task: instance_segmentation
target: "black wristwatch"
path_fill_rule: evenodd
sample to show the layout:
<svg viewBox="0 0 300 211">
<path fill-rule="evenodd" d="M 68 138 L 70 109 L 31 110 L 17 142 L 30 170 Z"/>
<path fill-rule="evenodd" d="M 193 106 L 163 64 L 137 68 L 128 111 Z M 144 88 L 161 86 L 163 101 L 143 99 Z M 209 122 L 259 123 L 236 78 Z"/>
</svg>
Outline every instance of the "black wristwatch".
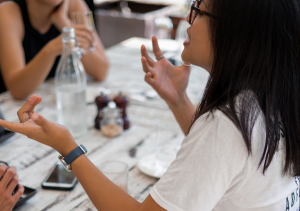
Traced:
<svg viewBox="0 0 300 211">
<path fill-rule="evenodd" d="M 67 171 L 70 172 L 72 171 L 72 169 L 70 165 L 71 163 L 81 155 L 84 154 L 88 153 L 87 152 L 86 148 L 82 145 L 79 146 L 72 151 L 65 157 L 64 157 L 60 155 L 58 157 L 61 162 Z"/>
</svg>

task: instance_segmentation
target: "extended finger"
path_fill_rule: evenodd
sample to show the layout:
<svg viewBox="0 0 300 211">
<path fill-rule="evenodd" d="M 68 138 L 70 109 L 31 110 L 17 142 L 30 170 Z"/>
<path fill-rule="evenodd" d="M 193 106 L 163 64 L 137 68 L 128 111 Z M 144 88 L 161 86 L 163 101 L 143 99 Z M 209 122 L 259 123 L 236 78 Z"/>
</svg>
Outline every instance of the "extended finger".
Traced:
<svg viewBox="0 0 300 211">
<path fill-rule="evenodd" d="M 75 31 L 84 31 L 92 33 L 90 32 L 92 32 L 91 28 L 86 25 L 88 24 L 86 21 L 86 24 L 78 24 L 73 26 L 75 29 Z"/>
<path fill-rule="evenodd" d="M 154 53 L 156 58 L 161 57 L 163 54 L 161 50 L 160 49 L 159 44 L 158 46 L 158 41 L 156 36 L 153 36 L 152 39 L 153 51 Z"/>
<path fill-rule="evenodd" d="M 8 166 L 4 164 L 0 166 L 0 182 L 1 180 L 1 179 L 4 174 L 8 168 Z"/>
<path fill-rule="evenodd" d="M 93 35 L 92 31 L 89 31 L 80 30 L 76 31 L 76 37 L 80 36 L 78 37 L 85 37 L 83 38 L 90 40 L 88 41 L 93 41 Z"/>
<path fill-rule="evenodd" d="M 1 181 L 1 182 L 5 188 L 6 187 L 7 187 L 9 183 L 15 175 L 16 173 L 16 168 L 13 166 L 9 168 L 4 175 Z"/>
<path fill-rule="evenodd" d="M 148 62 L 148 64 L 152 67 L 154 67 L 155 63 L 155 61 L 150 57 L 146 48 L 143 44 L 141 47 L 141 52 L 142 56 L 146 58 Z"/>
<path fill-rule="evenodd" d="M 34 94 L 34 95 L 31 96 L 18 111 L 17 114 L 19 118 L 20 121 L 22 121 L 30 117 L 29 113 L 32 113 L 36 105 L 40 103 L 42 99 L 42 98 Z"/>
<path fill-rule="evenodd" d="M 7 129 L 15 132 L 20 133 L 24 135 L 27 135 L 27 133 L 26 129 L 22 123 L 9 122 L 9 121 L 4 120 L 0 119 L 0 126 L 1 126 Z M 31 121 L 30 119 L 29 121 Z"/>
<path fill-rule="evenodd" d="M 37 94 L 36 96 L 35 94 L 31 96 L 23 105 L 18 111 L 17 114 L 21 122 L 22 121 L 24 120 L 23 114 L 24 114 L 25 112 L 27 116 L 24 118 L 29 118 L 28 114 L 26 113 L 29 112 L 30 111 L 32 107 L 35 103 L 38 97 L 37 98 Z"/>
<path fill-rule="evenodd" d="M 29 114 L 29 118 L 31 118 L 31 116 L 34 112 L 34 110 L 36 106 L 37 105 L 42 101 L 42 97 L 40 96 L 38 96 L 36 100 L 36 101 L 31 108 L 28 113 Z"/>
<path fill-rule="evenodd" d="M 78 39 L 83 38 L 92 45 L 93 45 L 94 39 L 92 32 L 90 31 L 77 30 L 76 33 L 76 38 Z"/>
<path fill-rule="evenodd" d="M 13 194 L 12 193 L 18 184 L 19 179 L 19 175 L 16 173 L 12 179 L 10 181 L 7 187 L 7 190 L 9 194 Z"/>
<path fill-rule="evenodd" d="M 92 47 L 94 47 L 94 45 L 92 44 L 84 38 L 79 38 L 78 41 L 78 45 L 80 48 L 84 48 L 85 50 L 89 52 Z"/>
<path fill-rule="evenodd" d="M 148 63 L 147 59 L 144 57 L 142 57 L 141 62 L 142 60 L 143 69 L 145 73 L 151 72 L 149 73 L 154 74 L 154 71 L 152 67 L 150 67 L 150 65 Z"/>
<path fill-rule="evenodd" d="M 79 38 L 77 39 L 78 41 L 78 45 L 81 49 L 85 49 L 87 51 L 91 45 L 89 44 L 91 43 L 87 42 L 84 38 Z"/>
<path fill-rule="evenodd" d="M 22 185 L 18 185 L 18 191 L 13 195 L 13 199 L 15 203 L 17 202 L 22 195 L 25 189 L 24 188 Z"/>
</svg>

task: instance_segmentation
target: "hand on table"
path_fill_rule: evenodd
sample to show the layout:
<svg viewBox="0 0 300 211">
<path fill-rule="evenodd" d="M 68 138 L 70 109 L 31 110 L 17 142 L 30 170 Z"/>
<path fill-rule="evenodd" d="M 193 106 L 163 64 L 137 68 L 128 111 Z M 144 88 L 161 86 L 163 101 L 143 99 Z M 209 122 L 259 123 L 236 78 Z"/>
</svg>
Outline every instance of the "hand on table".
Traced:
<svg viewBox="0 0 300 211">
<path fill-rule="evenodd" d="M 30 119 L 22 123 L 16 123 L 3 120 L 0 120 L 0 126 L 7 128 L 9 130 L 17 132 L 22 134 L 41 143 L 49 146 L 53 148 L 59 152 L 62 156 L 66 156 L 68 154 L 77 147 L 77 145 L 73 138 L 71 134 L 66 127 L 52 122 L 50 122 L 40 115 L 34 112 L 35 106 L 39 104 L 42 100 L 42 98 L 35 95 L 32 95 L 28 100 L 20 109 L 17 113 L 20 121 L 21 122 L 27 119 Z"/>
<path fill-rule="evenodd" d="M 3 211 L 11 211 L 19 199 L 22 195 L 24 191 L 24 187 L 18 184 L 19 177 L 16 173 L 16 168 L 11 166 L 8 170 L 6 165 L 1 165 L 0 168 L 0 179 L 3 175 L 3 177 L 0 182 L 0 210 Z M 12 194 L 14 190 L 17 185 L 18 185 L 18 189 L 16 193 L 13 195 Z"/>
<path fill-rule="evenodd" d="M 182 97 L 186 94 L 186 90 L 188 83 L 191 68 L 189 66 L 183 65 L 179 67 L 176 67 L 169 62 L 166 58 L 161 59 L 156 62 L 150 58 L 146 49 L 144 45 L 141 48 L 142 59 L 143 69 L 146 74 L 145 77 L 145 81 L 154 88 L 159 95 L 163 99 L 170 105 L 176 106 L 180 101 Z M 153 47 L 153 51 L 155 55 L 155 57 L 159 57 L 163 55 L 159 47 L 158 42 L 156 37 L 153 37 L 152 40 Z"/>
</svg>

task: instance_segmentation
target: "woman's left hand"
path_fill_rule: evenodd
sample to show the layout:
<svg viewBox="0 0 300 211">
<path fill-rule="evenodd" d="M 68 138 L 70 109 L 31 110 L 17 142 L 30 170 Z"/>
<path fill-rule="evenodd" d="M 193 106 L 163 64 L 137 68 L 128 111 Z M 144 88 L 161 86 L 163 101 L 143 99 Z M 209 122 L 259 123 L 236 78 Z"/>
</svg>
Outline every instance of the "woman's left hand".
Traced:
<svg viewBox="0 0 300 211">
<path fill-rule="evenodd" d="M 0 126 L 7 128 L 9 130 L 17 132 L 22 134 L 41 143 L 49 146 L 53 148 L 59 152 L 62 156 L 66 156 L 68 154 L 77 147 L 77 145 L 73 138 L 71 134 L 66 127 L 49 121 L 40 115 L 34 112 L 35 106 L 39 104 L 42 100 L 42 98 L 35 95 L 32 95 L 28 100 L 19 110 L 17 113 L 19 118 L 20 122 L 26 121 L 22 123 L 16 123 L 3 120 L 0 120 Z"/>
<path fill-rule="evenodd" d="M 71 22 L 68 16 L 69 0 L 63 0 L 61 4 L 53 11 L 50 17 L 53 24 L 61 31 L 63 27 L 67 26 L 71 26 Z"/>
</svg>

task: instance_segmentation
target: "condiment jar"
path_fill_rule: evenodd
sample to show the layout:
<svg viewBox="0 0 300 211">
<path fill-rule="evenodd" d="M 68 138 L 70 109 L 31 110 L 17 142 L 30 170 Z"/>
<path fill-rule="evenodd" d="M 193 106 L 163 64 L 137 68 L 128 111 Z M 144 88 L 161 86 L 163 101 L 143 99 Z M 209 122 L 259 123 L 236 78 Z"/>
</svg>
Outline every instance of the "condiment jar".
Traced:
<svg viewBox="0 0 300 211">
<path fill-rule="evenodd" d="M 121 111 L 123 122 L 124 122 L 123 129 L 126 130 L 130 128 L 130 121 L 127 115 L 126 110 L 128 103 L 128 98 L 121 93 L 123 92 L 120 92 L 119 95 L 114 98 L 114 103 L 115 101 L 116 105 Z"/>
<path fill-rule="evenodd" d="M 98 95 L 95 100 L 96 106 L 97 104 L 97 108 L 98 110 L 97 115 L 95 119 L 95 122 L 94 127 L 99 130 L 100 130 L 100 123 L 102 119 L 102 109 L 106 107 L 108 104 L 110 100 L 108 96 L 104 95 L 104 94 L 102 91 L 99 97 Z"/>
<path fill-rule="evenodd" d="M 101 130 L 102 134 L 103 134 L 109 137 L 114 137 L 120 135 L 123 131 L 123 120 L 121 116 L 121 112 L 120 109 L 117 108 L 115 103 L 114 102 L 110 102 L 109 101 L 108 106 L 103 109 L 102 110 Z"/>
</svg>

